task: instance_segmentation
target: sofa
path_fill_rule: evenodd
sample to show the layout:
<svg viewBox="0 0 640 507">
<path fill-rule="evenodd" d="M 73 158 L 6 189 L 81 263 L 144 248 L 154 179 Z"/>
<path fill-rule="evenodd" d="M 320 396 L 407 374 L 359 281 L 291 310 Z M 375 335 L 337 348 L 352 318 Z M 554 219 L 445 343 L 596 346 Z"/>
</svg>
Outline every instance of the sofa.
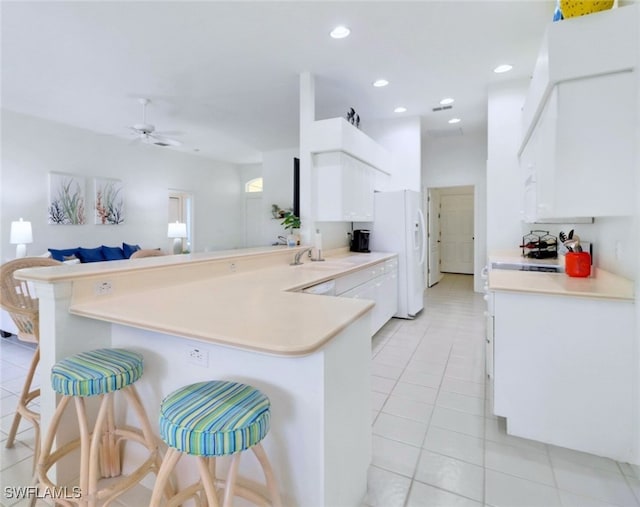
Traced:
<svg viewBox="0 0 640 507">
<path fill-rule="evenodd" d="M 121 247 L 117 246 L 112 247 L 103 245 L 95 248 L 88 248 L 80 247 L 65 249 L 57 249 L 49 248 L 48 252 L 53 259 L 63 262 L 68 261 L 76 261 L 76 259 L 81 263 L 99 262 L 126 259 L 130 258 L 133 253 L 141 249 L 139 245 L 132 245 L 123 242 Z"/>
</svg>

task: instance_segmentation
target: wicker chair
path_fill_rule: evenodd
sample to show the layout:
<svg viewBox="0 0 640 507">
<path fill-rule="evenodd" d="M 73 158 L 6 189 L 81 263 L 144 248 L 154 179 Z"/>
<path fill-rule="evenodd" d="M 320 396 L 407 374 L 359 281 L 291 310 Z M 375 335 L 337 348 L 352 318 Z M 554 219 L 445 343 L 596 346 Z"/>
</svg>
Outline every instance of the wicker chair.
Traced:
<svg viewBox="0 0 640 507">
<path fill-rule="evenodd" d="M 10 261 L 0 266 L 0 307 L 7 311 L 18 328 L 18 339 L 28 342 L 39 343 L 39 314 L 38 299 L 34 297 L 33 290 L 28 283 L 15 279 L 13 275 L 17 269 L 60 265 L 61 263 L 52 259 L 37 257 L 28 257 Z M 18 402 L 15 415 L 7 438 L 6 447 L 10 449 L 13 445 L 21 417 L 33 423 L 35 431 L 35 441 L 34 466 L 37 462 L 40 446 L 40 436 L 39 413 L 27 408 L 29 404 L 40 395 L 40 389 L 32 389 L 33 378 L 40 358 L 39 344 L 35 350 Z"/>
</svg>

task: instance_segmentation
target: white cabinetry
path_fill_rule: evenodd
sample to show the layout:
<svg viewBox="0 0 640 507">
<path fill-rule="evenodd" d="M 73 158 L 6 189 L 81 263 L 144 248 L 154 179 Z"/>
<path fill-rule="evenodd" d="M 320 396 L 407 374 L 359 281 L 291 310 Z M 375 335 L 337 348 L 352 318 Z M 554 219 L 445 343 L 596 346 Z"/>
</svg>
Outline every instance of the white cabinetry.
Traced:
<svg viewBox="0 0 640 507">
<path fill-rule="evenodd" d="M 374 180 L 373 169 L 359 160 L 343 152 L 328 152 L 314 155 L 314 186 L 316 193 L 316 221 L 372 221 L 374 208 Z"/>
<path fill-rule="evenodd" d="M 635 130 L 638 124 L 638 58 L 637 25 L 639 17 L 637 6 L 632 6 L 552 24 L 543 45 L 523 110 L 524 138 L 520 153 L 520 163 L 524 185 L 524 214 L 527 221 L 549 218 L 632 215 L 636 193 L 634 172 L 637 158 Z M 612 51 L 594 51 L 588 60 L 566 48 L 592 47 L 599 40 Z"/>
<path fill-rule="evenodd" d="M 398 260 L 394 258 L 374 265 L 364 269 L 336 279 L 336 296 L 361 299 L 367 299 L 375 301 L 375 306 L 372 311 L 371 323 L 372 327 L 371 334 L 375 334 L 398 310 Z"/>
<path fill-rule="evenodd" d="M 494 292 L 494 413 L 507 418 L 507 430 L 510 434 L 628 462 L 633 460 L 635 385 L 634 302 L 511 292 Z"/>
<path fill-rule="evenodd" d="M 332 118 L 313 122 L 310 137 L 310 149 L 311 153 L 341 152 L 346 153 L 385 174 L 390 174 L 391 158 L 390 153 L 359 129 L 352 125 L 343 118 Z"/>
</svg>

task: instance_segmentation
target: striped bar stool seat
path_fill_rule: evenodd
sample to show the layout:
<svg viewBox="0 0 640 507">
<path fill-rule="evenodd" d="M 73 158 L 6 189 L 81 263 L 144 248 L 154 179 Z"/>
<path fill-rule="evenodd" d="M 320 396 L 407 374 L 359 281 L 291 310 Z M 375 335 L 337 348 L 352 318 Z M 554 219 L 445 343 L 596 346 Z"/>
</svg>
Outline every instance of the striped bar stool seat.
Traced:
<svg viewBox="0 0 640 507">
<path fill-rule="evenodd" d="M 161 438 L 169 447 L 162 464 L 149 505 L 158 506 L 167 481 L 182 455 L 196 456 L 200 479 L 193 484 L 180 490 L 166 506 L 180 505 L 188 499 L 196 497 L 210 507 L 219 506 L 219 491 L 224 490 L 223 507 L 230 507 L 235 495 L 260 505 L 269 504 L 280 507 L 281 501 L 273 471 L 261 443 L 270 428 L 270 400 L 255 387 L 239 383 L 223 381 L 206 381 L 185 386 L 168 395 L 162 402 L 159 421 Z M 262 493 L 236 483 L 241 453 L 249 448 L 253 451 L 264 473 L 269 498 Z M 215 468 L 216 457 L 232 456 L 226 480 L 217 479 Z"/>
<path fill-rule="evenodd" d="M 35 479 L 40 486 L 52 488 L 57 486 L 49 479 L 49 471 L 54 464 L 75 449 L 80 448 L 80 461 L 77 466 L 80 491 L 74 498 L 56 499 L 62 505 L 85 505 L 92 506 L 108 502 L 139 482 L 149 473 L 157 473 L 161 464 L 157 440 L 134 385 L 143 373 L 143 357 L 138 353 L 123 349 L 99 349 L 76 354 L 61 360 L 53 366 L 51 374 L 51 385 L 54 391 L 61 396 L 43 444 Z M 124 476 L 121 469 L 121 449 L 123 440 L 133 440 L 147 448 L 149 456 L 131 473 Z M 73 399 L 78 422 L 79 437 L 51 451 L 65 410 Z M 140 427 L 117 426 L 115 421 L 114 394 L 120 392 L 137 417 Z M 96 422 L 91 429 L 84 398 L 100 396 L 99 407 Z M 110 478 L 119 477 L 107 486 L 99 489 L 99 478 Z M 168 482 L 165 489 L 166 496 L 174 495 L 171 486 Z"/>
</svg>

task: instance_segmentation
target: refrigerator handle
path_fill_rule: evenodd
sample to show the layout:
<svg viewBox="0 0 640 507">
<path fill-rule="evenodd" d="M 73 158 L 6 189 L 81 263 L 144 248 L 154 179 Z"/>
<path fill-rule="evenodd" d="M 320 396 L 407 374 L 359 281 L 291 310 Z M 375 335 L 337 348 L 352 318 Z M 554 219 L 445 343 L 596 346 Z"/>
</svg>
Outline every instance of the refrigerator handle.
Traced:
<svg viewBox="0 0 640 507">
<path fill-rule="evenodd" d="M 420 225 L 419 229 L 422 237 L 421 239 L 422 249 L 419 265 L 423 265 L 425 260 L 426 250 L 426 237 L 425 230 L 426 232 L 424 214 L 420 208 L 418 208 L 418 214 Z"/>
</svg>

